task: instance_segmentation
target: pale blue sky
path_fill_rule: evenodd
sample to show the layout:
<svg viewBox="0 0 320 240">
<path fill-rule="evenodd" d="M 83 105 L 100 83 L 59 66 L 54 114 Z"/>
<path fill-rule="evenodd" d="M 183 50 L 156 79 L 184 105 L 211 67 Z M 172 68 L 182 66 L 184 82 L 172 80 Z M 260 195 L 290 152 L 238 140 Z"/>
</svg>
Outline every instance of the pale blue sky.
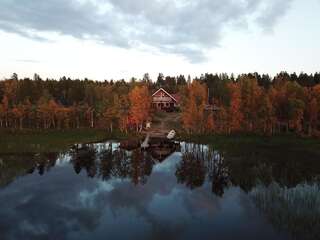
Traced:
<svg viewBox="0 0 320 240">
<path fill-rule="evenodd" d="M 309 73 L 320 71 L 320 0 L 200 0 L 196 1 L 170 0 L 73 0 L 69 1 L 59 0 L 24 0 L 0 0 L 0 78 L 9 77 L 14 71 L 21 77 L 32 77 L 35 72 L 44 77 L 57 78 L 64 75 L 76 78 L 86 77 L 98 80 L 136 77 L 140 79 L 146 71 L 154 78 L 160 71 L 166 75 L 189 74 L 193 76 L 208 72 L 242 73 L 255 71 L 272 75 L 283 70 L 298 73 L 302 71 Z"/>
</svg>

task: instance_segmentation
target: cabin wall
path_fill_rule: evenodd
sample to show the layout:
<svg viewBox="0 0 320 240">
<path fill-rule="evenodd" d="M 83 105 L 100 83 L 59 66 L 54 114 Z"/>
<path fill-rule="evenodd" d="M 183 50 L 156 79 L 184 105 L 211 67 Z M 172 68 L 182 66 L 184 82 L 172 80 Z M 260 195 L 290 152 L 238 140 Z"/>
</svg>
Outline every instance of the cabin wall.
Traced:
<svg viewBox="0 0 320 240">
<path fill-rule="evenodd" d="M 160 91 L 153 95 L 152 100 L 152 104 L 154 108 L 161 109 L 168 109 L 176 106 L 176 104 L 175 102 L 169 95 L 162 91 Z"/>
</svg>

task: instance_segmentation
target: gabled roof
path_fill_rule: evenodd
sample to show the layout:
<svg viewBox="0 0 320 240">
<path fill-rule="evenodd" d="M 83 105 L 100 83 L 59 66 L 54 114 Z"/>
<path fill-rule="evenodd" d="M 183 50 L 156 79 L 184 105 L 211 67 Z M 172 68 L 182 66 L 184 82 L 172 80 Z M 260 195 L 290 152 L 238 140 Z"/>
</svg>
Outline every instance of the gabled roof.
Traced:
<svg viewBox="0 0 320 240">
<path fill-rule="evenodd" d="M 165 89 L 161 88 L 159 88 L 156 92 L 152 94 L 152 96 L 156 95 L 159 91 L 163 91 L 164 92 L 169 96 L 176 102 L 178 102 L 178 100 L 172 95 L 168 93 Z"/>
</svg>

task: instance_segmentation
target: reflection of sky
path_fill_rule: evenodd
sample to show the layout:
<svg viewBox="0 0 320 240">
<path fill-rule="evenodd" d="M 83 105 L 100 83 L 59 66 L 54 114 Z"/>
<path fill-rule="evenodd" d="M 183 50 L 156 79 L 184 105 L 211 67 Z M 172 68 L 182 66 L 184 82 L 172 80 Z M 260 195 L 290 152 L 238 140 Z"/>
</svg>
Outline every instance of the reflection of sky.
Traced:
<svg viewBox="0 0 320 240">
<path fill-rule="evenodd" d="M 68 164 L 70 163 L 71 158 L 70 154 L 60 154 L 56 161 L 55 166 L 56 167 L 63 167 Z"/>
<path fill-rule="evenodd" d="M 182 155 L 181 152 L 176 152 L 171 155 L 164 161 L 160 164 L 158 164 L 153 167 L 153 171 L 156 172 L 167 172 L 172 171 L 178 162 L 179 162 Z"/>
<path fill-rule="evenodd" d="M 18 179 L 9 186 L 0 191 L 0 231 L 3 239 L 129 239 L 210 239 L 214 237 L 218 239 L 234 239 L 235 235 L 238 239 L 283 239 L 272 228 L 257 212 L 248 196 L 238 188 L 232 187 L 226 190 L 222 198 L 211 193 L 211 184 L 207 182 L 201 187 L 191 190 L 182 184 L 178 184 L 175 174 L 176 166 L 181 158 L 181 153 L 174 153 L 166 160 L 154 167 L 153 171 L 146 184 L 135 186 L 127 179 L 122 180 L 114 178 L 104 182 L 98 178 L 87 178 L 85 173 L 75 174 L 71 164 L 68 164 L 70 156 L 61 156 L 58 164 L 60 168 L 53 168 L 41 177 L 36 173 Z M 101 144 L 98 151 L 108 146 Z"/>
</svg>

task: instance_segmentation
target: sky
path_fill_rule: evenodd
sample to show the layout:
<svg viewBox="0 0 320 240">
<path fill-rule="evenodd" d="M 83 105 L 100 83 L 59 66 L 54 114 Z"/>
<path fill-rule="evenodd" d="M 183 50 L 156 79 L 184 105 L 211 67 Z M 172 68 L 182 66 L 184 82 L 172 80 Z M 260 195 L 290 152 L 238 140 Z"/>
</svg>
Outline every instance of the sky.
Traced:
<svg viewBox="0 0 320 240">
<path fill-rule="evenodd" d="M 36 72 L 43 78 L 59 78 L 63 76 L 82 79 L 87 78 L 95 80 L 141 78 L 147 71 L 154 80 L 159 72 L 172 76 L 180 74 L 198 76 L 202 73 L 238 73 L 256 72 L 274 75 L 280 71 L 313 73 L 320 71 L 320 0 L 115 0 L 0 0 L 0 80 L 9 77 L 15 72 L 21 77 L 32 77 Z"/>
</svg>

